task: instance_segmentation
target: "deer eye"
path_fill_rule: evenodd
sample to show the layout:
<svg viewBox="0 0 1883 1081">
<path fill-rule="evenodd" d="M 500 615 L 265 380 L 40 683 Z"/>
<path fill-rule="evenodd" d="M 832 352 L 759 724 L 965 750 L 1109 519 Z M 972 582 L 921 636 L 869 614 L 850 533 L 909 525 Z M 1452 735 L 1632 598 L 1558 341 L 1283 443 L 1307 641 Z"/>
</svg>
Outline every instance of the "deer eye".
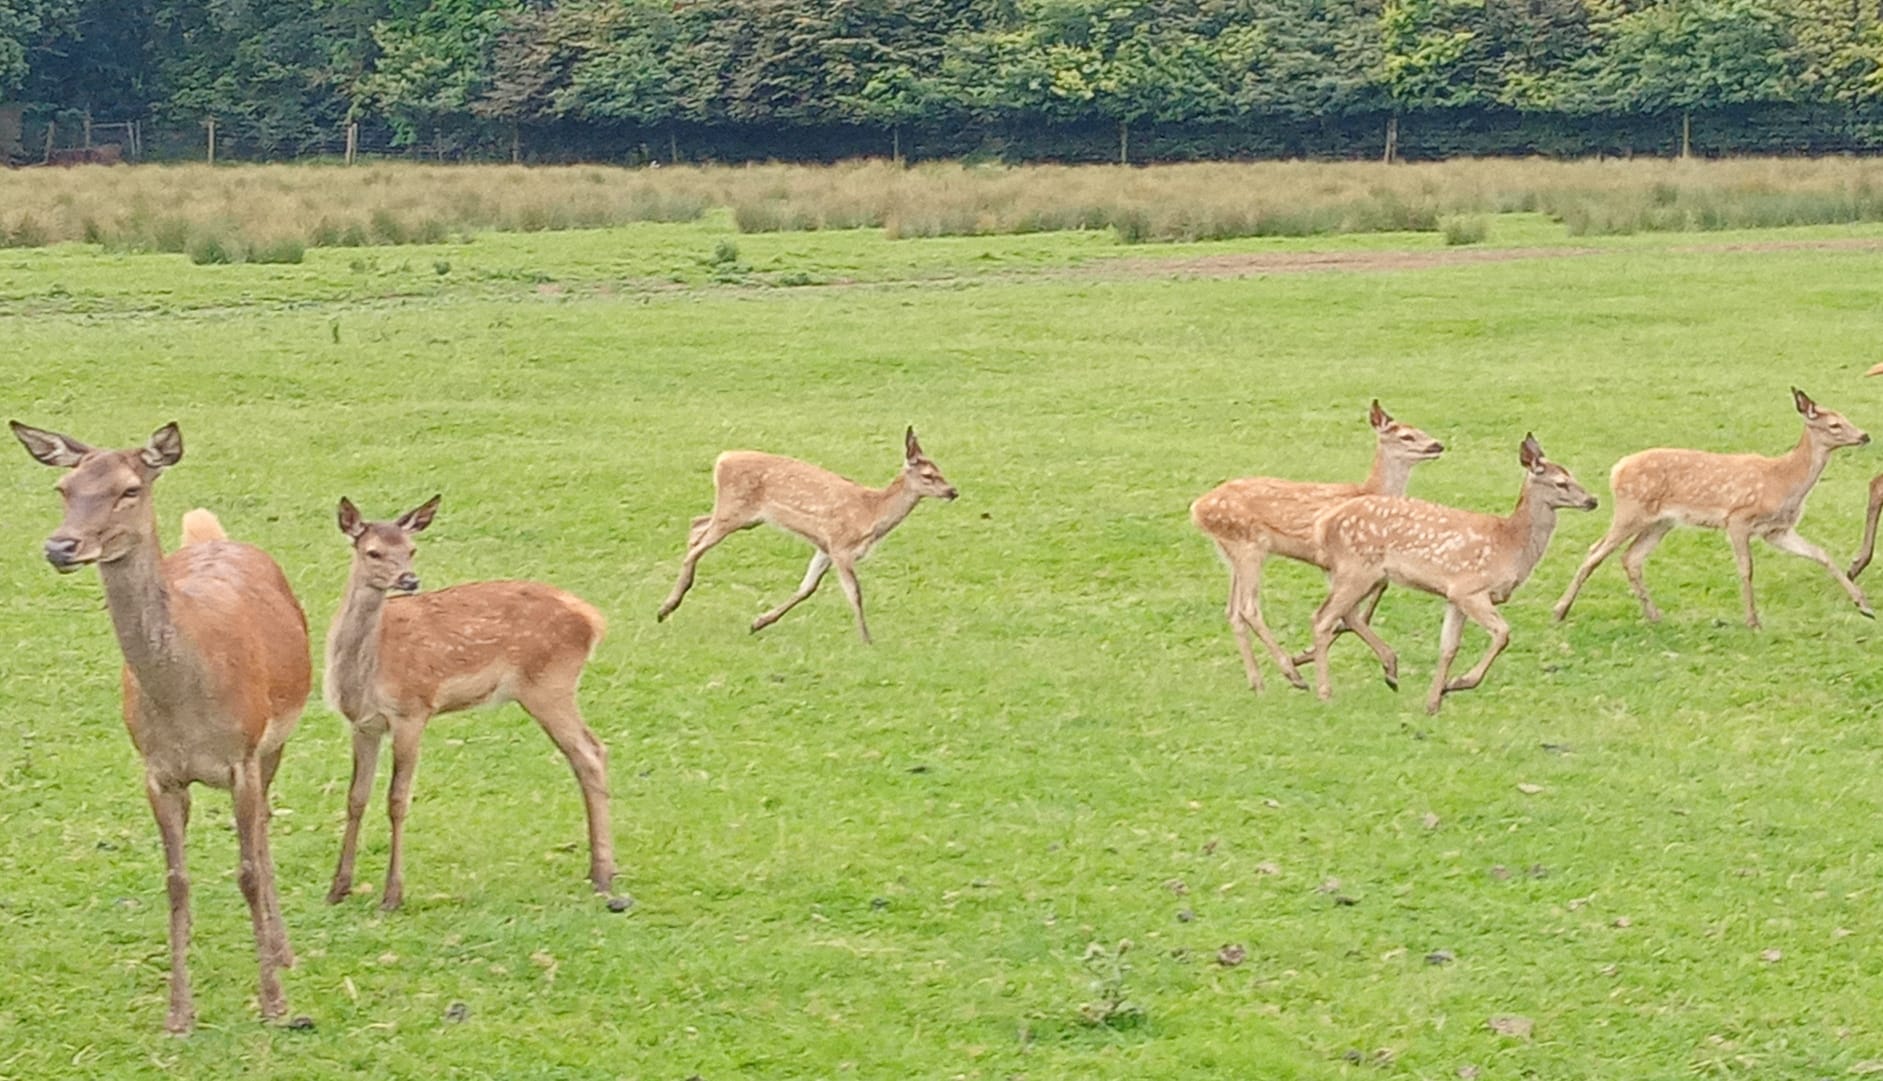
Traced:
<svg viewBox="0 0 1883 1081">
<path fill-rule="evenodd" d="M 120 502 L 126 502 L 134 500 L 142 495 L 142 488 L 134 486 L 125 490 L 120 496 Z"/>
<path fill-rule="evenodd" d="M 383 551 L 373 550 L 369 550 L 365 553 L 367 558 L 373 560 L 383 560 L 385 557 Z"/>
</svg>

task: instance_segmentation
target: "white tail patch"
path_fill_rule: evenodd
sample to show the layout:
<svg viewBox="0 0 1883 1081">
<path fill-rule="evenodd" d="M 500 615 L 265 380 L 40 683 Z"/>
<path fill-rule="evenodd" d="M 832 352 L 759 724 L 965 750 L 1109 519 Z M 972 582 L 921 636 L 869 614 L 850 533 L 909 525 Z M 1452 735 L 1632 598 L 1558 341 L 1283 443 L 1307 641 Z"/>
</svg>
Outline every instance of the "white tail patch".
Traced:
<svg viewBox="0 0 1883 1081">
<path fill-rule="evenodd" d="M 182 519 L 182 534 L 181 545 L 186 546 L 198 543 L 228 540 L 228 536 L 216 515 L 204 508 L 197 508 L 185 513 Z"/>
</svg>

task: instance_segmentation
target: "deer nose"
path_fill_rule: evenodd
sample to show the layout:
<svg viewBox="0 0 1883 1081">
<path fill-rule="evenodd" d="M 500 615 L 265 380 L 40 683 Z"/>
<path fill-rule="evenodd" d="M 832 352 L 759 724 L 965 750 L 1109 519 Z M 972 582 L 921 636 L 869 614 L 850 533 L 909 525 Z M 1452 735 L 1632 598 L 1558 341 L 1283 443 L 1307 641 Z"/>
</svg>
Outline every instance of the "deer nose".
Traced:
<svg viewBox="0 0 1883 1081">
<path fill-rule="evenodd" d="M 395 588 L 404 592 L 418 592 L 420 585 L 419 579 L 415 573 L 405 572 L 399 576 L 395 582 Z"/>
<path fill-rule="evenodd" d="M 1859 441 L 1859 445 L 1866 445 L 1871 442 L 1871 438 L 1868 433 L 1864 433 Z"/>
<path fill-rule="evenodd" d="M 45 558 L 54 568 L 65 569 L 73 567 L 80 542 L 75 538 L 53 536 L 46 541 L 44 547 Z"/>
<path fill-rule="evenodd" d="M 950 486 L 944 494 L 944 498 L 950 502 L 958 498 L 959 493 L 957 488 Z"/>
</svg>

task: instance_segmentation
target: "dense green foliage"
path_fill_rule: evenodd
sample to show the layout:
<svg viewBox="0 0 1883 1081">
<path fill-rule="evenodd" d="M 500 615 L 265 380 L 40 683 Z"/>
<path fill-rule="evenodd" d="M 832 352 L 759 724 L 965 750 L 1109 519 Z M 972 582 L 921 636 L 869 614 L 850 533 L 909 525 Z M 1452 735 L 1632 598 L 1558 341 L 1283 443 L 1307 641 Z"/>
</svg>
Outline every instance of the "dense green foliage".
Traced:
<svg viewBox="0 0 1883 1081">
<path fill-rule="evenodd" d="M 1030 0 L 332 0 L 322 2 L 174 0 L 0 0 L 0 91 L 54 106 L 193 124 L 213 114 L 230 136 L 265 154 L 328 146 L 348 118 L 384 124 L 402 143 L 489 147 L 524 141 L 567 147 L 609 132 L 732 128 L 796 129 L 937 127 L 1061 124 L 1112 125 L 1124 151 L 1132 125 L 1330 124 L 1404 114 L 1646 117 L 1734 106 L 1815 107 L 1865 115 L 1883 93 L 1883 6 L 1868 0 Z"/>
<path fill-rule="evenodd" d="M 333 502 L 344 493 L 378 516 L 445 493 L 418 562 L 428 586 L 507 575 L 548 579 L 593 601 L 612 623 L 582 687 L 585 714 L 608 745 L 625 914 L 610 913 L 582 882 L 581 809 L 567 765 L 517 709 L 440 718 L 428 733 L 410 825 L 406 908 L 381 916 L 370 893 L 327 906 L 350 760 L 342 720 L 312 702 L 275 782 L 274 855 L 298 964 L 285 986 L 311 1032 L 260 1025 L 227 795 L 199 789 L 190 840 L 200 1030 L 187 1041 L 163 1036 L 164 860 L 118 711 L 117 649 L 94 572 L 58 577 L 38 552 L 60 515 L 53 474 L 13 447 L 0 462 L 9 525 L 0 548 L 0 1077 L 15 1078 L 857 1079 L 1144 1079 L 1865 1078 L 1883 1064 L 1883 875 L 1879 636 L 1814 564 L 1756 548 L 1764 631 L 1743 628 L 1729 546 L 1718 534 L 1676 531 L 1647 569 L 1667 619 L 1648 626 L 1612 562 L 1560 626 L 1548 606 L 1607 521 L 1607 467 L 1655 443 L 1777 453 L 1797 438 L 1793 381 L 1875 433 L 1883 424 L 1877 381 L 1861 380 L 1883 328 L 1883 234 L 1873 225 L 1721 237 L 1571 239 L 1542 219 L 1497 217 L 1478 256 L 1530 256 L 1450 264 L 1436 234 L 1171 246 L 1160 263 L 1098 231 L 893 242 L 870 230 L 736 235 L 724 220 L 529 234 L 394 250 L 311 250 L 301 266 L 211 266 L 74 245 L 0 253 L 9 415 L 121 446 L 176 418 L 189 450 L 154 492 L 165 535 L 197 504 L 278 557 L 322 637 L 347 573 Z M 1379 610 L 1410 687 L 1395 696 L 1357 643 L 1334 650 L 1336 698 L 1248 691 L 1221 611 L 1227 575 L 1184 508 L 1226 475 L 1362 476 L 1372 447 L 1364 403 L 1374 396 L 1448 445 L 1411 483 L 1415 495 L 1488 510 L 1510 507 L 1526 428 L 1605 500 L 1596 514 L 1567 514 L 1536 576 L 1505 607 L 1515 639 L 1486 684 L 1427 719 L 1418 694 L 1437 653 L 1440 604 L 1396 589 Z M 871 483 L 890 478 L 909 422 L 963 497 L 918 508 L 862 570 L 877 645 L 861 646 L 834 583 L 761 636 L 745 624 L 798 583 L 808 549 L 768 528 L 738 535 L 708 556 L 686 608 L 653 622 L 719 450 L 746 445 L 802 455 Z M 1803 531 L 1842 558 L 1854 547 L 1877 447 L 1838 452 L 1811 499 Z M 1264 578 L 1267 618 L 1294 643 L 1324 587 L 1320 573 L 1278 560 Z M 1293 255 L 1312 265 L 1371 258 L 1375 272 L 1206 276 Z M 386 861 L 383 765 L 360 867 L 374 884 Z M 1534 1021 L 1527 1039 L 1488 1028 L 1502 1014 Z M 782 288 L 805 277 L 879 285 Z"/>
</svg>

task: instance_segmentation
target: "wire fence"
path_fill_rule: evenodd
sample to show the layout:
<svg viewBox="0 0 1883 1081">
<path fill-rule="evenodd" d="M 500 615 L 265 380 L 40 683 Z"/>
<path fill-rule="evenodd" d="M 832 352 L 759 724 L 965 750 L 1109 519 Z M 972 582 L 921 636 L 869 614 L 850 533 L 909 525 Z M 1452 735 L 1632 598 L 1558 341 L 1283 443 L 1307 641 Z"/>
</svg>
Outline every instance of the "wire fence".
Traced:
<svg viewBox="0 0 1883 1081">
<path fill-rule="evenodd" d="M 1067 163 L 1290 159 L 1351 160 L 1534 156 L 1557 157 L 1883 154 L 1883 111 L 1785 105 L 1738 107 L 1669 114 L 1584 116 L 1489 110 L 1253 117 L 1225 123 L 1160 124 L 991 122 L 953 121 L 892 128 L 836 124 L 805 126 L 674 123 L 649 128 L 573 123 L 461 125 L 405 136 L 380 121 L 305 127 L 286 134 L 253 122 L 47 115 L 0 108 L 0 159 L 12 165 L 184 161 L 407 160 L 481 162 L 656 164 L 660 163 L 825 162 L 864 157 Z"/>
</svg>

